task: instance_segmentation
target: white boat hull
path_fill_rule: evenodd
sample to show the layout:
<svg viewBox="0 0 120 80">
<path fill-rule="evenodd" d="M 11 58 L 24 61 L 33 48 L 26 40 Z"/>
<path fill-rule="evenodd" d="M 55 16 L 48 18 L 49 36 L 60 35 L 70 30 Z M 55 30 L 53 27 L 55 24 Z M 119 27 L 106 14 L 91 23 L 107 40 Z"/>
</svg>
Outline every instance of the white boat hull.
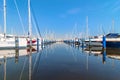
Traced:
<svg viewBox="0 0 120 80">
<path fill-rule="evenodd" d="M 8 49 L 17 48 L 15 47 L 19 48 L 23 48 L 27 47 L 27 42 L 26 38 L 18 38 L 18 42 L 15 41 L 15 38 L 7 38 L 4 40 L 1 39 L 0 42 L 0 49 Z"/>
</svg>

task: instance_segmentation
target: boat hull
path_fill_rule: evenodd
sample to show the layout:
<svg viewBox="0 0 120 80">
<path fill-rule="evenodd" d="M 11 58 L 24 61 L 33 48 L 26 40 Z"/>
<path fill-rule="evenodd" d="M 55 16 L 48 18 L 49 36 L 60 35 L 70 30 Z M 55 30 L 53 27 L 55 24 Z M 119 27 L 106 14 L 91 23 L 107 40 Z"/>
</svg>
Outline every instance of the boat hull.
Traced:
<svg viewBox="0 0 120 80">
<path fill-rule="evenodd" d="M 87 46 L 96 47 L 101 47 L 102 46 L 102 42 L 92 41 L 90 42 L 85 42 Z"/>
<path fill-rule="evenodd" d="M 120 48 L 120 42 L 106 42 L 106 47 L 115 48 Z"/>
<path fill-rule="evenodd" d="M 13 49 L 17 48 L 21 49 L 22 48 L 26 48 L 27 46 L 27 42 L 26 38 L 18 38 L 16 42 L 15 38 L 6 38 L 6 40 L 0 40 L 0 50 L 3 49 Z"/>
</svg>

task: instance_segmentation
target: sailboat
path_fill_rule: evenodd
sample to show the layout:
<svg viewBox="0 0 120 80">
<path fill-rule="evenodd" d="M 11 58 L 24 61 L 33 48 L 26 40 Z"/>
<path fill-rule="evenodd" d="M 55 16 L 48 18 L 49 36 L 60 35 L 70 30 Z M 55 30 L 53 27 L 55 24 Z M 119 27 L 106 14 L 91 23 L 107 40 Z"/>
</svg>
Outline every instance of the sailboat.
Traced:
<svg viewBox="0 0 120 80">
<path fill-rule="evenodd" d="M 16 48 L 16 46 L 20 48 L 25 47 L 26 47 L 27 43 L 27 41 L 25 37 L 20 37 L 13 35 L 10 34 L 6 34 L 6 0 L 3 1 L 4 9 L 4 34 L 0 34 L 0 49 L 9 49 L 7 48 L 11 49 Z"/>
<path fill-rule="evenodd" d="M 98 47 L 102 47 L 102 37 L 104 36 L 101 35 L 99 36 L 94 36 L 85 40 L 85 42 L 87 46 L 90 46 L 93 47 L 91 46 L 96 47 L 94 46 Z"/>
<path fill-rule="evenodd" d="M 31 17 L 30 8 L 30 4 L 28 4 L 28 15 L 29 27 L 28 25 L 29 29 L 29 34 L 30 32 L 29 36 L 19 36 L 8 34 L 6 34 L 6 0 L 4 0 L 3 4 L 4 6 L 4 34 L 0 34 L 0 49 L 13 49 L 17 47 L 18 48 L 26 48 L 29 44 L 30 46 L 30 39 L 32 42 L 31 46 L 32 45 L 37 45 L 37 39 L 32 37 L 32 30 Z M 41 40 L 39 37 L 39 46 L 41 44 Z"/>
<path fill-rule="evenodd" d="M 38 43 L 38 46 L 41 46 L 42 40 L 41 36 L 37 38 L 32 36 L 32 28 L 31 15 L 30 2 L 30 0 L 28 0 L 28 22 L 29 32 L 27 42 L 27 46 L 31 46 L 31 45 L 33 46 L 37 46 Z"/>
<path fill-rule="evenodd" d="M 106 47 L 111 48 L 120 48 L 120 34 L 118 33 L 109 33 L 105 35 L 106 37 Z M 102 38 L 104 37 L 100 36 L 96 36 L 96 37 L 88 39 L 85 41 L 87 45 L 92 46 L 101 46 L 102 48 L 102 43 L 103 39 Z"/>
<path fill-rule="evenodd" d="M 115 33 L 114 30 L 114 19 L 113 21 L 113 25 L 112 28 L 113 26 L 113 31 L 112 32 L 105 35 L 106 39 L 106 47 L 109 48 L 120 48 L 120 33 Z M 93 47 L 93 46 L 102 47 L 103 45 L 103 35 L 99 35 L 101 36 L 94 36 L 89 38 L 85 40 L 86 45 Z"/>
</svg>

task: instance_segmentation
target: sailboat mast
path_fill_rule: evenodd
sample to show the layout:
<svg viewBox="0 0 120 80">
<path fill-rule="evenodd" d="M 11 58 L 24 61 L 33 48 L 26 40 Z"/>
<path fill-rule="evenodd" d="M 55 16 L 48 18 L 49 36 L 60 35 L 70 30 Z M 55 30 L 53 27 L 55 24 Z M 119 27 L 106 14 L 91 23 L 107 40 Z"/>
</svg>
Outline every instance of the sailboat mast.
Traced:
<svg viewBox="0 0 120 80">
<path fill-rule="evenodd" d="M 114 20 L 112 20 L 112 33 L 114 33 Z"/>
<path fill-rule="evenodd" d="M 31 37 L 32 33 L 32 28 L 31 19 L 31 15 L 30 4 L 30 0 L 28 0 L 28 17 L 29 23 L 28 21 L 29 33 L 29 37 Z"/>
<path fill-rule="evenodd" d="M 4 8 L 4 38 L 6 38 L 6 0 L 4 0 L 3 4 Z"/>
<path fill-rule="evenodd" d="M 88 15 L 86 18 L 86 38 L 88 38 L 89 37 L 88 32 Z"/>
</svg>

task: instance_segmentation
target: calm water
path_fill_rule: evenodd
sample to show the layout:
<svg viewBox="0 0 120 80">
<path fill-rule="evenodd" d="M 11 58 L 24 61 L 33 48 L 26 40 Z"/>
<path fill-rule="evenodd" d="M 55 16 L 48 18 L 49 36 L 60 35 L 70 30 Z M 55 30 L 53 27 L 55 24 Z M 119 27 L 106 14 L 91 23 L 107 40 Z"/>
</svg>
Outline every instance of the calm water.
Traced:
<svg viewBox="0 0 120 80">
<path fill-rule="evenodd" d="M 62 43 L 56 43 L 51 45 L 45 46 L 45 48 L 44 49 L 37 53 L 36 51 L 32 52 L 32 54 L 26 51 L 19 51 L 19 53 L 14 56 L 16 57 L 6 58 L 1 58 L 0 61 L 0 80 L 120 80 L 120 62 L 119 58 L 120 54 L 119 52 L 120 50 L 112 50 L 113 51 L 108 50 L 103 52 L 89 49 L 91 50 L 83 49 L 78 47 L 72 46 Z M 9 55 L 13 54 L 12 53 L 12 51 L 9 51 Z M 17 52 L 18 51 L 13 51 L 13 52 Z M 24 55 L 20 55 L 24 53 Z M 114 53 L 116 54 L 111 54 Z M 116 52 L 114 51 L 118 51 Z M 18 56 L 19 54 L 19 58 Z"/>
</svg>

